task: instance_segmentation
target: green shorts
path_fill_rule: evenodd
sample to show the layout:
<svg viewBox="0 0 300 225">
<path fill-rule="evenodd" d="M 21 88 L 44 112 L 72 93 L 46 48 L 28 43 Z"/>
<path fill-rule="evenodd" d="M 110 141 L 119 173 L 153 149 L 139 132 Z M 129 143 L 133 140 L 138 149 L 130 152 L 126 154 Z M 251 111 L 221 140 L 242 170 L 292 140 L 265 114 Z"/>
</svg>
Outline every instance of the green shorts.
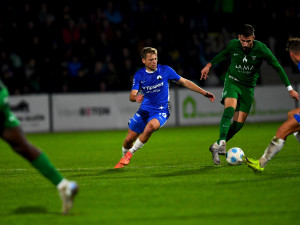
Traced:
<svg viewBox="0 0 300 225">
<path fill-rule="evenodd" d="M 18 119 L 11 110 L 10 108 L 8 99 L 9 95 L 8 90 L 4 88 L 3 88 L 1 89 L 0 90 L 0 127 L 1 131 L 5 128 L 15 127 L 20 125 L 20 121 Z"/>
<path fill-rule="evenodd" d="M 235 81 L 229 80 L 227 79 L 224 84 L 224 88 L 222 94 L 222 98 L 221 103 L 224 104 L 224 99 L 228 97 L 229 97 L 237 99 L 237 104 L 236 111 L 241 111 L 247 113 L 249 113 L 252 105 L 254 93 L 254 87 L 252 87 L 246 86 Z"/>
</svg>

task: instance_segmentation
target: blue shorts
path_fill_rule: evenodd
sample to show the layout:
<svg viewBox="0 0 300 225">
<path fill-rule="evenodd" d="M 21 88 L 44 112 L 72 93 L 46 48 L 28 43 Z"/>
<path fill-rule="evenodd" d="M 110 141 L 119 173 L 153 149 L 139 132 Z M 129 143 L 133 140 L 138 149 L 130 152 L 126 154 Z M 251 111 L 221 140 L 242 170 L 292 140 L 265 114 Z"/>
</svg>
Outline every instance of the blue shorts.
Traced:
<svg viewBox="0 0 300 225">
<path fill-rule="evenodd" d="M 143 133 L 144 130 L 148 122 L 153 119 L 157 119 L 160 123 L 160 127 L 161 127 L 165 124 L 168 119 L 170 115 L 169 110 L 156 110 L 158 111 L 149 110 L 139 109 L 135 114 L 133 118 L 131 118 L 128 122 L 129 128 L 133 131 L 140 134 Z"/>
<path fill-rule="evenodd" d="M 300 113 L 296 114 L 294 114 L 294 117 L 299 124 L 300 124 Z"/>
</svg>

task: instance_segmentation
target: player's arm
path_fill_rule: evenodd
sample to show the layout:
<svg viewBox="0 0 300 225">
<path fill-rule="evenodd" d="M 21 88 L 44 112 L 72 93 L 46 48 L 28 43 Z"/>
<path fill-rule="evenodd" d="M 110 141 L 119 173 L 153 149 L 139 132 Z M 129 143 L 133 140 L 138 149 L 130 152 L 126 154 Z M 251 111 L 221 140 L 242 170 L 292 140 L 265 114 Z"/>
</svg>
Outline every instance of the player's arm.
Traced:
<svg viewBox="0 0 300 225">
<path fill-rule="evenodd" d="M 176 82 L 176 83 L 185 87 L 191 90 L 201 94 L 206 97 L 212 102 L 214 102 L 215 98 L 215 96 L 211 93 L 203 89 L 197 85 L 193 82 L 189 80 L 182 77 Z"/>
<path fill-rule="evenodd" d="M 129 98 L 131 102 L 136 102 L 141 103 L 143 100 L 143 95 L 138 93 L 138 90 L 133 90 L 135 89 L 131 90 Z"/>
<path fill-rule="evenodd" d="M 265 48 L 265 52 L 267 56 L 267 63 L 273 67 L 279 76 L 280 78 L 287 88 L 288 91 L 291 98 L 296 99 L 294 100 L 299 101 L 299 95 L 297 91 L 293 90 L 293 89 L 287 76 L 284 70 L 281 65 L 280 65 L 278 61 L 271 51 L 266 47 Z"/>
<path fill-rule="evenodd" d="M 208 74 L 210 70 L 211 67 L 223 61 L 228 57 L 229 53 L 230 46 L 231 45 L 227 46 L 227 48 L 218 53 L 208 64 L 207 62 L 207 65 L 202 69 L 201 74 L 200 80 L 204 79 L 205 81 L 208 77 Z"/>
</svg>

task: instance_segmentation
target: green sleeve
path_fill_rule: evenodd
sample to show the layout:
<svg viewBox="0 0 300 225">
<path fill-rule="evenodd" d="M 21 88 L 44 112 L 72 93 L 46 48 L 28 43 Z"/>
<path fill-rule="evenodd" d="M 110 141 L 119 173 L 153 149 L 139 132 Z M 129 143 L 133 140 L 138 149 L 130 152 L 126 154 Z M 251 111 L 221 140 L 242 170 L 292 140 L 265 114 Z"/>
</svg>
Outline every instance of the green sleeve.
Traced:
<svg viewBox="0 0 300 225">
<path fill-rule="evenodd" d="M 212 65 L 215 65 L 219 63 L 227 58 L 229 54 L 228 47 L 227 48 L 218 53 L 210 62 Z"/>
<path fill-rule="evenodd" d="M 285 85 L 286 87 L 290 85 L 291 85 L 289 80 L 284 70 L 276 58 L 267 46 L 264 47 L 265 54 L 267 57 L 266 59 L 267 63 L 273 67 L 279 76 L 281 80 Z"/>
</svg>

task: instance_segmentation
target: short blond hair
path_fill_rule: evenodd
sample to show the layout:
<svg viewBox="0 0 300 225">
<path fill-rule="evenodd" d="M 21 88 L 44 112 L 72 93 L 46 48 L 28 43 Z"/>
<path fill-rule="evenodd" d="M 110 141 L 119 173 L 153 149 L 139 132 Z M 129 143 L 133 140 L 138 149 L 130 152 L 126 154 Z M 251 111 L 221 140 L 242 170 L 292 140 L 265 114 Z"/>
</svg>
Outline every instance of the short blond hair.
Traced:
<svg viewBox="0 0 300 225">
<path fill-rule="evenodd" d="M 157 50 L 156 48 L 148 47 L 144 47 L 141 51 L 140 55 L 142 59 L 146 59 L 148 53 L 149 54 L 153 54 L 157 55 Z"/>
</svg>

